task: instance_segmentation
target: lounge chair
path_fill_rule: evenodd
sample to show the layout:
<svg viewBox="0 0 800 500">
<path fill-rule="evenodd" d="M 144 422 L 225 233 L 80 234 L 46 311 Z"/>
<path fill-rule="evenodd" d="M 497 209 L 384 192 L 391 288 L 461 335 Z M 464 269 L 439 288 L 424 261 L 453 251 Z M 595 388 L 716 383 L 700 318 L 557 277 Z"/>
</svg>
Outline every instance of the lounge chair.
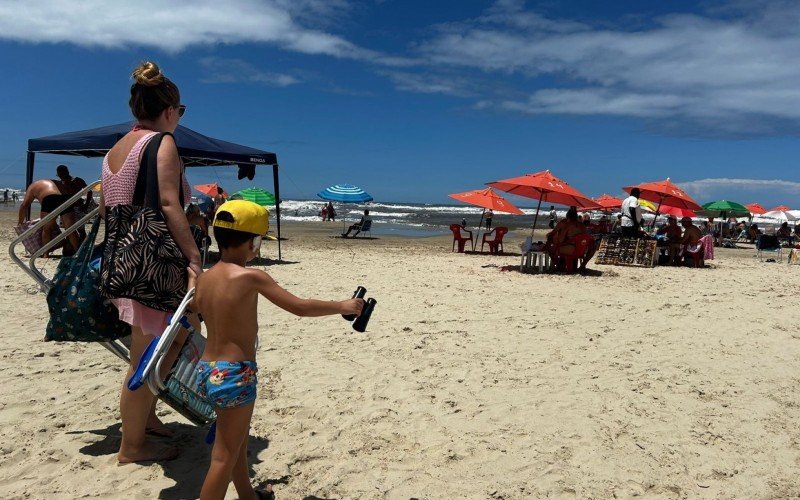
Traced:
<svg viewBox="0 0 800 500">
<path fill-rule="evenodd" d="M 158 385 L 158 397 L 175 410 L 197 425 L 205 425 L 214 415 L 199 402 L 191 400 L 191 395 L 186 392 L 188 363 L 199 358 L 206 340 L 199 334 L 189 335 L 168 377 Z M 56 210 L 50 213 L 39 222 L 11 242 L 9 252 L 12 261 L 25 271 L 40 287 L 43 291 L 48 292 L 52 286 L 52 279 L 45 276 L 36 265 L 36 261 L 41 255 L 50 250 L 67 238 L 72 233 L 96 217 L 100 209 L 95 208 L 69 228 L 32 254 L 27 264 L 17 255 L 16 248 L 23 240 L 57 217 L 70 206 L 84 197 L 88 191 L 101 182 L 95 181 L 74 195 Z M 130 363 L 130 356 L 128 348 L 121 340 L 99 343 L 125 362 Z M 176 314 L 168 329 L 177 327 L 182 318 Z M 157 346 L 153 344 L 151 354 L 155 353 Z"/>
<path fill-rule="evenodd" d="M 497 227 L 482 236 L 481 252 L 483 252 L 485 244 L 489 243 L 490 252 L 494 254 L 503 252 L 503 236 L 508 233 L 508 227 L 502 227 Z"/>
<path fill-rule="evenodd" d="M 192 422 L 201 426 L 215 420 L 213 408 L 197 391 L 196 377 L 197 373 L 197 364 L 204 350 L 205 338 L 191 326 L 185 316 L 186 309 L 194 295 L 195 289 L 191 288 L 171 318 L 170 322 L 161 337 L 153 339 L 144 352 L 134 373 L 128 382 L 128 388 L 133 391 L 146 384 L 151 392 L 163 400 Z M 163 381 L 160 375 L 164 359 L 176 339 L 181 328 L 185 328 L 189 334 L 178 357 Z"/>
<path fill-rule="evenodd" d="M 458 243 L 458 252 L 462 254 L 465 250 L 465 244 L 468 240 L 470 242 L 473 252 L 474 250 L 474 245 L 472 237 L 472 232 L 463 228 L 463 227 L 457 224 L 451 224 L 450 228 L 453 233 L 453 241 L 452 250 L 455 251 L 456 243 Z"/>
<path fill-rule="evenodd" d="M 779 239 L 776 235 L 767 235 L 761 234 L 756 242 L 757 256 L 761 262 L 764 260 L 764 253 L 777 253 L 779 262 L 782 258 L 782 248 Z"/>
<path fill-rule="evenodd" d="M 353 236 L 353 238 L 355 238 L 361 233 L 370 233 L 370 237 L 371 236 L 371 232 L 372 220 L 366 220 L 356 231 Z"/>
</svg>

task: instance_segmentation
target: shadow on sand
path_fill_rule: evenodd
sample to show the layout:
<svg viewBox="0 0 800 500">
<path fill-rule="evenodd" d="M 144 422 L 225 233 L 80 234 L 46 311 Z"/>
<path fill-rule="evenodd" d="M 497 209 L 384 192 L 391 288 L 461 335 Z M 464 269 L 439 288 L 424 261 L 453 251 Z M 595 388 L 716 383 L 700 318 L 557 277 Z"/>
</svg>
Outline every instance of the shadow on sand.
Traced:
<svg viewBox="0 0 800 500">
<path fill-rule="evenodd" d="M 180 454 L 176 460 L 157 463 L 162 467 L 165 476 L 175 481 L 175 485 L 161 491 L 157 498 L 166 499 L 198 498 L 210 462 L 211 446 L 204 443 L 207 429 L 180 423 L 173 422 L 165 425 L 175 433 L 174 437 L 157 439 L 164 444 L 171 444 L 178 447 Z M 73 431 L 69 434 L 81 434 L 86 432 L 101 436 L 103 439 L 85 446 L 79 450 L 86 455 L 97 456 L 115 455 L 119 449 L 121 438 L 121 424 L 116 423 L 104 429 Z M 268 439 L 250 436 L 248 443 L 248 457 L 251 478 L 255 476 L 254 467 L 261 462 L 257 456 L 269 447 Z M 255 485 L 256 489 L 265 489 L 268 484 L 288 484 L 290 476 L 265 480 Z"/>
</svg>

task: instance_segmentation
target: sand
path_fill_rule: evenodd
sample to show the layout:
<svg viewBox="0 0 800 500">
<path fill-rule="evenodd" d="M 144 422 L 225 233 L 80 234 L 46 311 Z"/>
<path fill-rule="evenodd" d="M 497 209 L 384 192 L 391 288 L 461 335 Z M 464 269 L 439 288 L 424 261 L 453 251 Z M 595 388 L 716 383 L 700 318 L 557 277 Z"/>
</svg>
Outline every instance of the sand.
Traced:
<svg viewBox="0 0 800 500">
<path fill-rule="evenodd" d="M 285 227 L 284 262 L 266 268 L 277 281 L 299 296 L 346 299 L 359 284 L 379 301 L 366 334 L 355 333 L 341 317 L 297 318 L 260 300 L 259 393 L 251 430 L 250 455 L 254 484 L 275 482 L 279 498 L 757 498 L 786 498 L 800 495 L 800 312 L 800 266 L 757 262 L 754 249 L 720 251 L 709 269 L 592 266 L 594 276 L 532 275 L 518 273 L 519 255 L 468 255 L 451 253 L 451 238 L 387 238 L 375 225 L 373 241 L 332 239 L 339 226 L 318 223 Z M 4 340 L 0 345 L 0 490 L 5 498 L 196 498 L 211 451 L 203 442 L 204 433 L 162 404 L 159 409 L 182 453 L 178 460 L 161 464 L 116 466 L 115 455 L 120 439 L 118 397 L 124 366 L 100 345 L 41 342 L 48 315 L 45 302 L 31 280 L 4 255 L 0 321 Z M 516 252 L 524 233 L 507 235 L 506 251 Z M 2 232 L 3 246 L 11 240 L 10 231 Z M 276 256 L 273 242 L 264 253 Z"/>
</svg>

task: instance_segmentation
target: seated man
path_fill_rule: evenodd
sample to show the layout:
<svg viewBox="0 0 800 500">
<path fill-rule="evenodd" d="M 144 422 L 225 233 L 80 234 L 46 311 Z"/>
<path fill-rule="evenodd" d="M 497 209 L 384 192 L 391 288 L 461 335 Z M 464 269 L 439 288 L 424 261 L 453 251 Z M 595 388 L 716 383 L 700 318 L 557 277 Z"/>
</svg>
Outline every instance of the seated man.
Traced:
<svg viewBox="0 0 800 500">
<path fill-rule="evenodd" d="M 677 217 L 670 215 L 667 220 L 667 224 L 658 229 L 656 234 L 664 236 L 665 245 L 668 249 L 669 253 L 669 265 L 677 265 L 680 261 L 680 254 L 682 242 L 682 232 L 681 228 L 677 223 Z"/>
<path fill-rule="evenodd" d="M 557 263 L 559 257 L 566 256 L 572 256 L 576 250 L 576 246 L 574 240 L 576 236 L 587 233 L 587 229 L 582 220 L 580 220 L 575 207 L 570 207 L 566 214 L 566 218 L 558 223 L 553 231 L 549 241 L 551 258 Z M 586 251 L 585 257 L 581 263 L 580 271 L 584 273 L 587 263 L 596 252 L 596 244 L 593 238 Z"/>
<path fill-rule="evenodd" d="M 345 233 L 342 233 L 342 237 L 347 238 L 352 230 L 356 230 L 356 236 L 360 232 L 368 220 L 371 224 L 372 219 L 369 215 L 369 210 L 364 210 L 364 214 L 358 223 L 351 225 Z"/>
<path fill-rule="evenodd" d="M 699 228 L 694 225 L 690 217 L 683 217 L 681 221 L 684 231 L 681 241 L 682 249 L 683 254 L 688 257 L 700 254 L 700 263 L 703 264 L 703 258 L 704 248 L 701 239 L 703 236 Z"/>
<path fill-rule="evenodd" d="M 783 222 L 778 229 L 776 233 L 780 241 L 784 241 L 792 244 L 792 232 L 788 225 L 788 222 Z"/>
<path fill-rule="evenodd" d="M 748 239 L 752 242 L 758 241 L 758 237 L 762 234 L 762 232 L 755 223 L 750 226 L 748 233 Z"/>
</svg>

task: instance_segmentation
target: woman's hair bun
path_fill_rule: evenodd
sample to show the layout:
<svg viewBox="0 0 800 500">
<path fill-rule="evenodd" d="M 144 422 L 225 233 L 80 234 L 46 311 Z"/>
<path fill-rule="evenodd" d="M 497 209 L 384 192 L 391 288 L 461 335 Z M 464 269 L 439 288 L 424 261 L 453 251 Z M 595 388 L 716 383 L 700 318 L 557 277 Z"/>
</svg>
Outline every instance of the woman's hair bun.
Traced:
<svg viewBox="0 0 800 500">
<path fill-rule="evenodd" d="M 166 79 L 157 64 L 149 61 L 145 61 L 138 66 L 133 72 L 131 76 L 135 81 L 138 84 L 149 87 L 156 86 L 162 84 Z"/>
</svg>

